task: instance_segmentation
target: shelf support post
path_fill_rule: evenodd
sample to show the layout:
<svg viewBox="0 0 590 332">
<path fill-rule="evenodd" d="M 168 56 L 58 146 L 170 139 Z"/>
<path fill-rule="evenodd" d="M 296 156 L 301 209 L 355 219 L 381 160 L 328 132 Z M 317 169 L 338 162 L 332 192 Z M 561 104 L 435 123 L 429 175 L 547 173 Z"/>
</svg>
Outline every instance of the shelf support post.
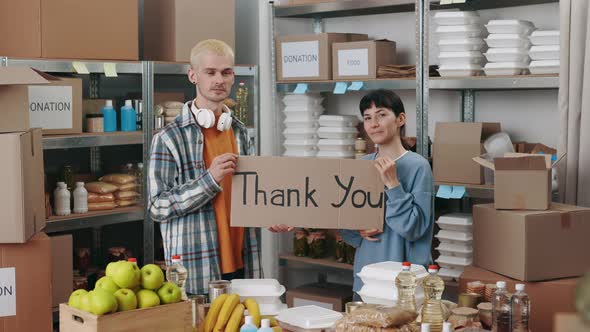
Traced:
<svg viewBox="0 0 590 332">
<path fill-rule="evenodd" d="M 471 89 L 462 90 L 461 98 L 462 102 L 462 108 L 461 112 L 462 118 L 462 122 L 474 122 L 475 118 L 475 91 Z"/>
<path fill-rule="evenodd" d="M 149 171 L 149 165 L 154 124 L 153 107 L 154 109 L 154 62 L 150 61 L 142 61 L 142 94 L 143 112 L 142 124 L 143 134 L 143 164 L 144 166 L 142 195 L 143 199 L 144 209 L 143 240 L 144 247 L 143 258 L 143 264 L 153 263 L 154 259 L 154 224 L 151 219 L 149 213 L 149 200 L 147 175 Z"/>
<path fill-rule="evenodd" d="M 416 104 L 417 152 L 426 158 L 429 158 L 428 119 L 429 97 L 429 73 L 428 52 L 429 8 L 430 0 L 416 0 L 415 4 L 416 14 L 415 12 L 416 22 L 416 46 L 417 50 L 416 69 Z"/>
</svg>

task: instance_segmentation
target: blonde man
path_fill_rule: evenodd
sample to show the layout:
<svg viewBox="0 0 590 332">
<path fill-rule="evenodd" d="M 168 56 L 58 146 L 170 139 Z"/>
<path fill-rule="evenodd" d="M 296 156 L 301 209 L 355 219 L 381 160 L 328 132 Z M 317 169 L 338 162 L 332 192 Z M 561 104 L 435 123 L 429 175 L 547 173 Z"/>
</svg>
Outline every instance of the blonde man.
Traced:
<svg viewBox="0 0 590 332">
<path fill-rule="evenodd" d="M 188 269 L 187 294 L 207 294 L 209 280 L 244 278 L 262 278 L 260 255 L 260 229 L 230 227 L 231 192 L 232 176 L 235 170 L 239 155 L 248 154 L 248 140 L 244 125 L 231 117 L 231 111 L 222 103 L 230 94 L 234 81 L 234 52 L 226 43 L 216 40 L 206 40 L 197 44 L 191 51 L 191 67 L 188 72 L 188 79 L 196 88 L 197 98 L 185 103 L 181 113 L 175 120 L 154 136 L 148 173 L 149 177 L 150 214 L 152 219 L 160 224 L 167 264 L 173 255 L 181 255 L 183 263 Z"/>
</svg>

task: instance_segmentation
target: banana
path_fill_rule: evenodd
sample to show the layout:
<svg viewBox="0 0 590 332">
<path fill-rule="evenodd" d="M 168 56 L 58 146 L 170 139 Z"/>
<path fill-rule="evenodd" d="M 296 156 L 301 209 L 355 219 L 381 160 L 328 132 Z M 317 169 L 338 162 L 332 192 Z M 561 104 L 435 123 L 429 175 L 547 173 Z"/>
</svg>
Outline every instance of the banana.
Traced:
<svg viewBox="0 0 590 332">
<path fill-rule="evenodd" d="M 241 320 L 243 317 L 243 313 L 244 315 L 245 308 L 243 304 L 238 304 L 233 311 L 225 328 L 224 332 L 238 332 L 240 325 Z"/>
<path fill-rule="evenodd" d="M 211 332 L 217 320 L 219 314 L 225 302 L 229 296 L 228 294 L 222 294 L 214 300 L 210 307 L 209 311 L 206 316 L 205 323 L 204 332 Z"/>
<path fill-rule="evenodd" d="M 272 327 L 273 332 L 283 332 L 282 328 L 278 326 L 273 326 L 275 327 Z"/>
<path fill-rule="evenodd" d="M 275 317 L 276 316 L 267 315 L 263 315 L 262 314 L 261 319 L 269 319 L 271 328 L 272 327 L 277 327 L 279 326 L 277 321 Z"/>
<path fill-rule="evenodd" d="M 249 315 L 253 317 L 255 326 L 258 328 L 260 327 L 261 319 L 260 311 L 258 303 L 253 299 L 249 298 L 247 298 L 243 302 L 248 311 Z"/>
<path fill-rule="evenodd" d="M 231 294 L 223 304 L 223 307 L 222 307 L 218 317 L 217 316 L 217 321 L 213 329 L 216 332 L 223 331 L 233 311 L 240 301 L 240 296 L 237 294 Z"/>
</svg>

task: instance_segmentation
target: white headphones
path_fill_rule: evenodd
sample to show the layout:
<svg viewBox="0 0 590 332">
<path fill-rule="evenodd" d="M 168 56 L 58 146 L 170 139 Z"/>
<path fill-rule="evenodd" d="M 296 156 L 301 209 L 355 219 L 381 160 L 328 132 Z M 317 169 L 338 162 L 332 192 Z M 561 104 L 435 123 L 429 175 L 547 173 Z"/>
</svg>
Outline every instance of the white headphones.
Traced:
<svg viewBox="0 0 590 332">
<path fill-rule="evenodd" d="M 197 122 L 201 127 L 206 128 L 212 128 L 215 123 L 215 115 L 212 110 L 206 109 L 198 109 L 193 101 L 191 104 L 191 110 L 195 116 Z M 231 111 L 225 104 L 222 104 L 224 111 L 219 118 L 217 125 L 217 130 L 222 131 L 226 131 L 231 129 L 232 122 Z"/>
</svg>

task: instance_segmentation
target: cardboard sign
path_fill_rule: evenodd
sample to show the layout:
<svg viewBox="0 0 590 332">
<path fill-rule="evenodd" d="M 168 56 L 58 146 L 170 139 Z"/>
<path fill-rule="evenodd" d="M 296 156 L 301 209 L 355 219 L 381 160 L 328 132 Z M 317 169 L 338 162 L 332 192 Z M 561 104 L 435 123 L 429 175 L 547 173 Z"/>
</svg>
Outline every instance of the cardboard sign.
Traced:
<svg viewBox="0 0 590 332">
<path fill-rule="evenodd" d="M 348 49 L 338 50 L 338 72 L 340 76 L 364 76 L 369 75 L 369 51 L 366 47 L 365 49 Z"/>
<path fill-rule="evenodd" d="M 29 86 L 29 110 L 30 126 L 34 128 L 55 129 L 63 129 L 72 128 L 73 120 L 73 95 L 71 86 Z"/>
<path fill-rule="evenodd" d="M 240 157 L 232 183 L 231 226 L 242 226 L 265 227 L 281 224 L 297 227 L 332 229 L 383 229 L 385 199 L 384 186 L 372 161 L 359 160 L 269 157 Z"/>
<path fill-rule="evenodd" d="M 9 268 L 0 268 L 0 317 L 15 316 L 16 314 L 16 278 L 15 267 Z"/>
<path fill-rule="evenodd" d="M 282 55 L 281 59 L 282 63 L 283 77 L 302 77 L 319 76 L 319 69 L 320 65 L 319 60 L 319 41 L 292 42 L 281 43 Z"/>
</svg>

